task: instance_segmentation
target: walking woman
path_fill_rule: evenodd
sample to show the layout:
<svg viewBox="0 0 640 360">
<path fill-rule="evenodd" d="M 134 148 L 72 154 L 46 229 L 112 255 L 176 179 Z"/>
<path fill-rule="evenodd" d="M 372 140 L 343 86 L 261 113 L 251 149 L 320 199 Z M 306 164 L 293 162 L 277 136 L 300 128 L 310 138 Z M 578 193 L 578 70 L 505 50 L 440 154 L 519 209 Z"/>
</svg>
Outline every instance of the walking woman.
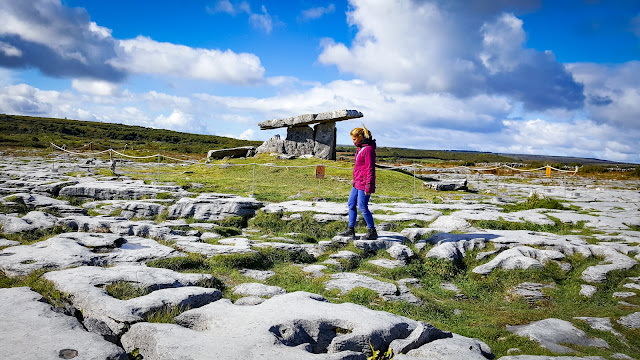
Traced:
<svg viewBox="0 0 640 360">
<path fill-rule="evenodd" d="M 356 147 L 352 186 L 348 202 L 349 216 L 348 228 L 344 231 L 338 234 L 342 236 L 350 236 L 355 238 L 355 226 L 358 208 L 367 225 L 367 234 L 361 239 L 368 240 L 376 240 L 378 236 L 376 231 L 372 214 L 369 210 L 368 204 L 371 194 L 375 192 L 375 184 L 376 176 L 375 172 L 376 150 L 376 142 L 372 137 L 371 133 L 363 124 L 362 128 L 354 128 L 350 134 L 353 142 Z"/>
</svg>

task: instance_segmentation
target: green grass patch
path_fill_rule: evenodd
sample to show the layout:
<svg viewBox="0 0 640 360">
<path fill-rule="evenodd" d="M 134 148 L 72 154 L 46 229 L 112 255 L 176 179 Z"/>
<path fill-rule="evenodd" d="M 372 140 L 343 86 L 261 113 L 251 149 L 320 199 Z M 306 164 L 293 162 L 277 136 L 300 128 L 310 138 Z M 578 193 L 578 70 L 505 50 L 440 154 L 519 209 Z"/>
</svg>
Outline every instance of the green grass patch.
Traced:
<svg viewBox="0 0 640 360">
<path fill-rule="evenodd" d="M 50 229 L 37 229 L 16 233 L 6 234 L 0 233 L 0 237 L 3 237 L 9 240 L 17 241 L 24 245 L 29 245 L 38 242 L 46 240 L 54 236 L 67 232 L 71 231 L 71 229 L 65 226 L 55 226 Z"/>
<path fill-rule="evenodd" d="M 164 323 L 175 324 L 175 317 L 186 311 L 191 309 L 189 307 L 181 306 L 177 306 L 165 305 L 161 307 L 161 308 L 146 314 L 143 316 L 144 321 L 154 323 Z"/>
<path fill-rule="evenodd" d="M 56 289 L 54 283 L 42 277 L 47 271 L 45 270 L 37 270 L 32 272 L 25 276 L 9 277 L 5 275 L 3 271 L 0 270 L 0 288 L 21 287 L 25 286 L 42 295 L 46 302 L 57 308 L 65 308 L 70 303 L 68 295 L 61 292 Z"/>
<path fill-rule="evenodd" d="M 471 220 L 469 221 L 474 227 L 491 230 L 523 230 L 537 232 L 543 232 L 552 233 L 560 235 L 592 235 L 597 232 L 596 230 L 585 228 L 586 221 L 580 221 L 576 224 L 572 223 L 565 223 L 556 218 L 549 216 L 549 217 L 554 223 L 553 225 L 545 224 L 537 224 L 529 221 L 519 222 L 511 222 L 503 219 L 497 220 Z"/>
<path fill-rule="evenodd" d="M 535 192 L 532 196 L 528 197 L 526 201 L 515 204 L 507 204 L 503 206 L 504 210 L 507 212 L 511 212 L 534 209 L 548 209 L 567 210 L 568 208 L 555 198 L 541 196 L 536 193 Z"/>
<path fill-rule="evenodd" d="M 127 300 L 143 296 L 148 294 L 151 292 L 148 288 L 135 285 L 129 282 L 123 281 L 118 281 L 113 283 L 105 285 L 105 291 L 111 296 L 117 299 L 122 300 Z"/>
</svg>

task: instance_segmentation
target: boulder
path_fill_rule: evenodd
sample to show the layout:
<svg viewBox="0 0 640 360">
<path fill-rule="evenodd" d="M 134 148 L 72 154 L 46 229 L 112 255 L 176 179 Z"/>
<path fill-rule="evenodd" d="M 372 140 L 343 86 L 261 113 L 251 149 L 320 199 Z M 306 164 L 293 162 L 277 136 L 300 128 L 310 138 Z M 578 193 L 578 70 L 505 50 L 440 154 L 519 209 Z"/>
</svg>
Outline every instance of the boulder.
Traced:
<svg viewBox="0 0 640 360">
<path fill-rule="evenodd" d="M 435 182 L 427 182 L 423 183 L 423 185 L 434 190 L 441 191 L 449 191 L 468 190 L 467 183 L 467 179 L 450 179 L 446 180 L 442 180 Z"/>
<path fill-rule="evenodd" d="M 214 159 L 221 159 L 227 157 L 234 158 L 245 157 L 249 157 L 254 156 L 256 151 L 256 147 L 252 146 L 245 146 L 241 147 L 229 148 L 224 149 L 210 150 L 207 154 L 207 160 Z"/>
<path fill-rule="evenodd" d="M 426 255 L 427 258 L 438 258 L 453 261 L 462 260 L 466 255 L 466 251 L 472 251 L 476 249 L 484 249 L 486 241 L 484 239 L 478 238 L 479 239 L 463 240 L 452 242 L 441 242 L 428 251 Z"/>
<path fill-rule="evenodd" d="M 508 270 L 516 269 L 543 268 L 543 264 L 550 260 L 555 260 L 564 258 L 563 254 L 554 250 L 541 250 L 529 247 L 530 246 L 518 246 L 501 253 L 487 263 L 476 267 L 472 271 L 477 274 L 486 275 L 498 267 Z"/>
<path fill-rule="evenodd" d="M 50 214 L 39 211 L 32 211 L 21 217 L 0 214 L 0 226 L 3 233 L 9 234 L 25 232 L 29 231 L 51 229 L 56 225 L 58 218 Z"/>
<path fill-rule="evenodd" d="M 640 312 L 636 312 L 629 315 L 621 317 L 617 322 L 621 325 L 627 328 L 634 329 L 640 329 Z"/>
<path fill-rule="evenodd" d="M 569 322 L 561 319 L 550 318 L 538 321 L 525 325 L 511 326 L 507 325 L 506 330 L 520 336 L 527 337 L 532 340 L 540 343 L 541 346 L 553 352 L 563 354 L 575 352 L 574 350 L 566 346 L 559 344 L 570 344 L 593 347 L 608 348 L 609 346 L 606 341 L 598 338 L 592 338 Z"/>
<path fill-rule="evenodd" d="M 604 246 L 593 245 L 589 247 L 593 255 L 603 256 L 605 259 L 600 264 L 588 267 L 582 273 L 581 277 L 585 282 L 596 283 L 604 282 L 608 273 L 612 271 L 621 270 L 628 270 L 634 267 L 639 262 L 611 248 Z"/>
<path fill-rule="evenodd" d="M 265 285 L 260 283 L 244 283 L 236 286 L 232 289 L 233 293 L 240 295 L 246 296 L 269 297 L 285 294 L 287 291 L 280 287 L 274 286 Z"/>
<path fill-rule="evenodd" d="M 67 359 L 74 358 L 92 360 L 128 360 L 126 352 L 118 346 L 105 340 L 102 336 L 86 331 L 81 323 L 74 317 L 62 314 L 53 310 L 51 306 L 45 302 L 41 295 L 26 287 L 0 289 L 0 355 L 1 359 Z"/>
<path fill-rule="evenodd" d="M 419 359 L 430 360 L 457 360 L 461 359 L 470 360 L 482 360 L 493 359 L 494 357 L 489 346 L 483 342 L 477 339 L 465 337 L 454 333 L 453 336 L 439 339 L 429 342 L 415 349 L 408 352 L 404 355 L 395 356 L 394 359 L 401 360 L 415 360 Z"/>
</svg>

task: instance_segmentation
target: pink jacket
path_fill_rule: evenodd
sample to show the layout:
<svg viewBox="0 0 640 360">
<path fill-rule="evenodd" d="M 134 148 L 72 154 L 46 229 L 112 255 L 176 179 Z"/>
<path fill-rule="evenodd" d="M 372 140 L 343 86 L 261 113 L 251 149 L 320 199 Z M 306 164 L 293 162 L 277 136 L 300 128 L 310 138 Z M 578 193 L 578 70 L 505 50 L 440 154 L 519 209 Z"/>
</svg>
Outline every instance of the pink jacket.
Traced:
<svg viewBox="0 0 640 360">
<path fill-rule="evenodd" d="M 375 173 L 376 151 L 375 153 L 376 145 L 375 140 L 364 139 L 361 143 L 357 145 L 357 149 L 355 155 L 355 162 L 353 172 L 353 185 L 356 189 L 365 191 L 365 193 L 375 193 L 375 183 L 376 177 Z"/>
</svg>

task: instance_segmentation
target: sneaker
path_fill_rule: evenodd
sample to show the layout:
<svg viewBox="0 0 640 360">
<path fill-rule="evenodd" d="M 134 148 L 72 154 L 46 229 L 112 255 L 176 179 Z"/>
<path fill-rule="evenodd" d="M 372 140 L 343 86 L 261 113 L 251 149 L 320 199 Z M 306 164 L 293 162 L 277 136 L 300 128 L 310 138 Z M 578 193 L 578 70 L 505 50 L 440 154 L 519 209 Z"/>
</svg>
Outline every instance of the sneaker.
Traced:
<svg viewBox="0 0 640 360">
<path fill-rule="evenodd" d="M 355 238 L 355 231 L 353 227 L 347 227 L 347 229 L 346 230 L 339 233 L 338 232 L 338 236 L 350 237 Z"/>
<path fill-rule="evenodd" d="M 377 232 L 375 228 L 369 228 L 368 227 L 367 232 L 362 239 L 363 240 L 374 240 L 378 238 L 378 236 Z"/>
</svg>

